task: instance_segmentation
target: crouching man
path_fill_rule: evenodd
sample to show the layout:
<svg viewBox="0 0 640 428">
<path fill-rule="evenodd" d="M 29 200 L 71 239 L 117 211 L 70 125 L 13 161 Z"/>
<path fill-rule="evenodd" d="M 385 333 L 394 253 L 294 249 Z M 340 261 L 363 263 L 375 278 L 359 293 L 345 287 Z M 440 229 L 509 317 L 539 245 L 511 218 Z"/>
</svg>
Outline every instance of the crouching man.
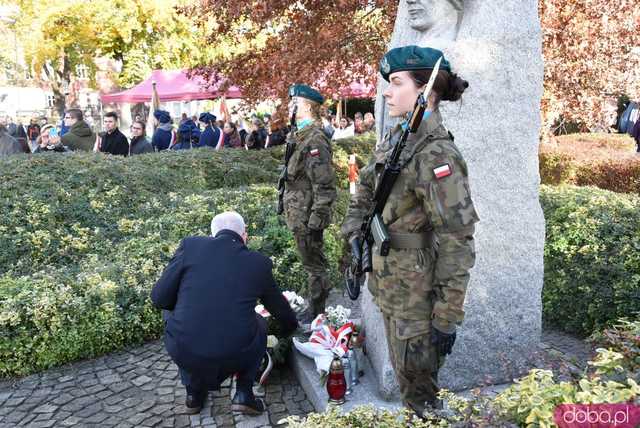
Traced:
<svg viewBox="0 0 640 428">
<path fill-rule="evenodd" d="M 265 411 L 264 401 L 255 398 L 252 389 L 261 361 L 266 351 L 267 332 L 265 320 L 254 311 L 258 299 L 281 324 L 286 333 L 292 333 L 298 326 L 295 315 L 273 279 L 271 259 L 246 247 L 247 235 L 243 218 L 236 212 L 225 212 L 214 217 L 211 224 L 212 237 L 188 237 L 184 239 L 151 292 L 151 298 L 156 308 L 164 309 L 165 329 L 164 341 L 167 351 L 179 368 L 180 375 L 187 392 L 186 409 L 187 413 L 199 413 L 210 390 L 217 390 L 226 378 L 237 373 L 236 393 L 232 401 L 232 410 L 255 415 Z"/>
</svg>

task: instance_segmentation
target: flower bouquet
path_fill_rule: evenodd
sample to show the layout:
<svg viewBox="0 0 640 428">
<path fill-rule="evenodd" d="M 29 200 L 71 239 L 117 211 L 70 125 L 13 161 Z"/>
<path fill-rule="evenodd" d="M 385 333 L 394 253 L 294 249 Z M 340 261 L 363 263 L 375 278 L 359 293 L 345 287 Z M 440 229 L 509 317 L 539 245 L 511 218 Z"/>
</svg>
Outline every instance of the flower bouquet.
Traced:
<svg viewBox="0 0 640 428">
<path fill-rule="evenodd" d="M 289 351 L 291 342 L 289 338 L 284 336 L 281 330 L 279 322 L 274 319 L 262 304 L 255 306 L 255 311 L 267 320 L 267 349 L 271 362 L 271 366 L 276 365 L 284 364 Z M 293 291 L 284 291 L 283 295 L 288 302 L 295 313 L 297 314 L 305 308 L 305 300 Z M 268 375 L 268 371 L 264 372 Z"/>
<path fill-rule="evenodd" d="M 311 324 L 312 332 L 307 342 L 301 342 L 294 338 L 293 343 L 297 350 L 307 357 L 314 359 L 317 371 L 321 374 L 327 373 L 334 355 L 341 357 L 347 352 L 351 333 L 356 329 L 354 324 L 349 318 L 352 311 L 339 305 L 335 307 L 328 307 L 324 313 L 317 316 Z"/>
</svg>

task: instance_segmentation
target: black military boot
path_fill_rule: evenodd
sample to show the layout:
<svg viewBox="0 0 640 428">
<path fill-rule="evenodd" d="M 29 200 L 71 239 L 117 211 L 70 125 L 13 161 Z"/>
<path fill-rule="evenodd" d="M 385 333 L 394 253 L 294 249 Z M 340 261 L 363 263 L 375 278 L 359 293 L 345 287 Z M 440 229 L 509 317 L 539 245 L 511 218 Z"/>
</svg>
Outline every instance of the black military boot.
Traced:
<svg viewBox="0 0 640 428">
<path fill-rule="evenodd" d="M 244 414 L 253 415 L 259 415 L 264 412 L 266 407 L 264 401 L 261 399 L 256 399 L 252 391 L 237 389 L 232 402 L 232 411 L 240 412 Z"/>
</svg>

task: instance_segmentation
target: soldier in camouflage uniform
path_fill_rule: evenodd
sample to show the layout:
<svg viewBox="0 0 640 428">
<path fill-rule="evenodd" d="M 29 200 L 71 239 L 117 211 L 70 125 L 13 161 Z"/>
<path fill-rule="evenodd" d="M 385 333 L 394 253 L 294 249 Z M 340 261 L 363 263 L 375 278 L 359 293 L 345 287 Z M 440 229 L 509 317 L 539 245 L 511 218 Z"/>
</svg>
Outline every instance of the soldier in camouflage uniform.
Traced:
<svg viewBox="0 0 640 428">
<path fill-rule="evenodd" d="M 295 149 L 288 162 L 284 198 L 284 212 L 287 225 L 295 237 L 297 248 L 304 267 L 308 275 L 308 283 L 310 310 L 302 321 L 310 322 L 313 317 L 325 311 L 325 303 L 331 287 L 328 276 L 328 263 L 323 251 L 323 231 L 330 225 L 332 207 L 336 198 L 335 172 L 332 163 L 332 151 L 329 140 L 322 129 L 319 114 L 320 107 L 324 100 L 320 93 L 306 85 L 293 85 L 289 91 L 290 99 L 290 111 L 297 105 L 296 116 L 297 130 L 289 134 L 287 144 L 295 143 Z"/>
<path fill-rule="evenodd" d="M 372 271 L 367 278 L 368 287 L 383 314 L 390 358 L 398 380 L 404 404 L 421 416 L 427 406 L 438 408 L 441 404 L 436 396 L 438 390 L 437 373 L 455 342 L 456 328 L 464 318 L 463 306 L 470 270 L 475 263 L 474 224 L 479 220 L 471 200 L 466 163 L 443 124 L 438 107 L 440 100 L 456 101 L 468 84 L 451 72 L 450 64 L 444 58 L 428 102 L 427 110 L 417 133 L 409 135 L 400 163 L 404 165 L 381 215 L 391 237 L 391 249 L 387 257 L 381 257 L 373 245 Z M 443 53 L 433 49 L 408 46 L 388 51 L 381 63 L 381 74 L 391 83 L 384 94 L 391 116 L 404 116 L 412 111 L 418 95 L 425 87 L 435 63 Z M 341 231 L 353 246 L 359 247 L 361 223 L 371 207 L 377 179 L 393 146 L 407 125 L 403 123 L 390 131 L 375 151 L 371 161 L 361 172 L 356 192 L 353 196 Z"/>
</svg>

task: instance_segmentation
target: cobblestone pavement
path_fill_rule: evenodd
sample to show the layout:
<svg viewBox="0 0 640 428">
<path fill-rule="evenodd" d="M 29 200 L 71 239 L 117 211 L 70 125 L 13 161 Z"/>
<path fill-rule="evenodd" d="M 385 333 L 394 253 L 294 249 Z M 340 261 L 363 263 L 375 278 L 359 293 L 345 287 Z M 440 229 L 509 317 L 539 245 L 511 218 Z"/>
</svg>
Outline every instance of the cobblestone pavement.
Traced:
<svg viewBox="0 0 640 428">
<path fill-rule="evenodd" d="M 177 369 L 166 353 L 160 340 L 93 360 L 83 361 L 10 382 L 0 382 L 0 428 L 20 426 L 39 427 L 190 427 L 240 427 L 244 428 L 277 426 L 278 421 L 290 415 L 304 415 L 313 410 L 311 404 L 290 370 L 273 370 L 265 389 L 260 395 L 265 396 L 269 411 L 258 417 L 249 417 L 232 413 L 230 407 L 230 397 L 234 387 L 227 381 L 219 392 L 210 392 L 201 414 L 189 415 L 184 413 L 185 390 L 181 384 Z"/>
</svg>

